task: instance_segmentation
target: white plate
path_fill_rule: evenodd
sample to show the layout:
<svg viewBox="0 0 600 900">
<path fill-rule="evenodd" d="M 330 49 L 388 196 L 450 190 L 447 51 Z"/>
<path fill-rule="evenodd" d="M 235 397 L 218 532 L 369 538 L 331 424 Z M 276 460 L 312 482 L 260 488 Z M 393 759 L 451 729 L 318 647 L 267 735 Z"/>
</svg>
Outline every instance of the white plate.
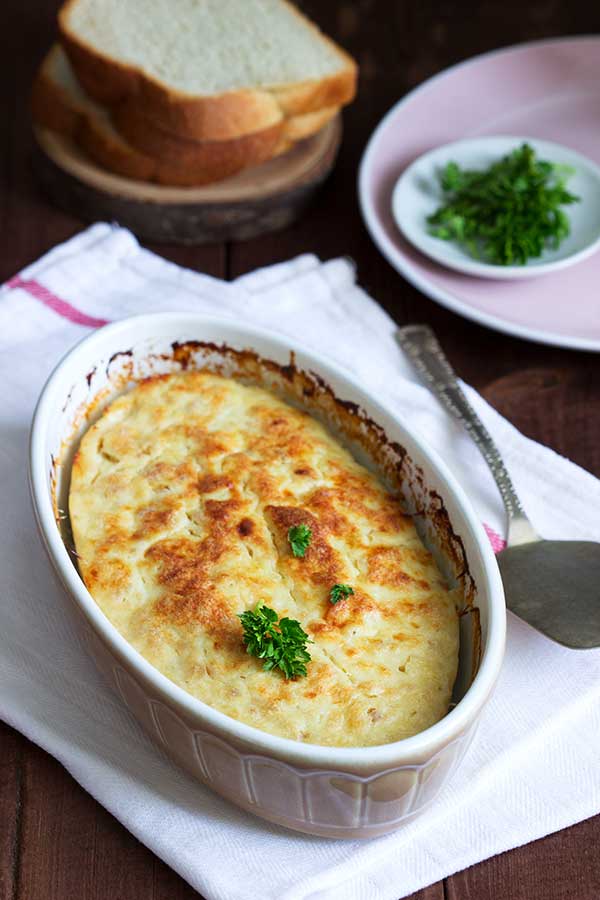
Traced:
<svg viewBox="0 0 600 900">
<path fill-rule="evenodd" d="M 560 144 L 517 136 L 491 136 L 454 142 L 425 153 L 407 168 L 398 180 L 392 195 L 392 210 L 396 224 L 406 239 L 420 251 L 444 266 L 474 276 L 497 279 L 515 279 L 536 277 L 570 266 L 588 257 L 600 247 L 600 168 L 584 156 Z M 571 167 L 574 171 L 567 184 L 568 191 L 580 198 L 579 202 L 562 207 L 570 220 L 571 231 L 558 248 L 546 250 L 541 257 L 529 260 L 526 265 L 495 265 L 475 259 L 457 243 L 436 238 L 428 232 L 427 219 L 444 201 L 438 175 L 449 162 L 455 162 L 463 169 L 483 170 L 525 143 L 531 146 L 539 159 Z"/>
</svg>

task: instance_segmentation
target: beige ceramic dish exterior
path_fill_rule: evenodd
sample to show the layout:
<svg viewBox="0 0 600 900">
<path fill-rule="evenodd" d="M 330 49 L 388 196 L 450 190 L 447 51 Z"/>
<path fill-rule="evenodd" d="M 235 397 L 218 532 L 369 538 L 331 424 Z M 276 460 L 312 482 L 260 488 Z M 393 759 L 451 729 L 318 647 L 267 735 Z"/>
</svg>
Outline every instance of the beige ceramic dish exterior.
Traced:
<svg viewBox="0 0 600 900">
<path fill-rule="evenodd" d="M 376 403 L 350 376 L 330 363 L 267 332 L 200 315 L 168 313 L 136 317 L 103 328 L 80 343 L 63 359 L 47 382 L 34 415 L 30 448 L 31 491 L 37 520 L 48 554 L 71 599 L 94 661 L 147 732 L 190 774 L 239 806 L 270 821 L 308 833 L 336 837 L 369 837 L 389 832 L 420 811 L 436 795 L 468 747 L 481 712 L 497 680 L 504 652 L 505 612 L 502 584 L 490 545 L 462 490 L 444 466 L 394 415 Z M 461 617 L 461 663 L 455 696 L 458 704 L 438 724 L 407 740 L 371 748 L 338 748 L 310 745 L 276 737 L 229 718 L 186 693 L 158 672 L 125 641 L 99 609 L 81 581 L 55 517 L 55 502 L 63 507 L 68 487 L 70 453 L 91 416 L 132 378 L 180 368 L 181 362 L 227 369 L 230 365 L 223 344 L 230 348 L 251 349 L 262 358 L 276 362 L 285 376 L 289 375 L 290 352 L 293 348 L 297 373 L 309 373 L 316 390 L 352 402 L 344 408 L 361 429 L 365 421 L 355 404 L 383 429 L 388 440 L 402 446 L 415 484 L 407 484 L 406 497 L 415 501 L 425 489 L 441 497 L 453 530 L 460 537 L 476 589 L 475 601 L 481 620 L 481 659 L 475 678 L 471 680 L 473 615 Z M 203 349 L 184 357 L 179 350 L 183 342 L 203 341 Z M 424 518 L 425 532 L 431 532 L 434 510 Z"/>
</svg>

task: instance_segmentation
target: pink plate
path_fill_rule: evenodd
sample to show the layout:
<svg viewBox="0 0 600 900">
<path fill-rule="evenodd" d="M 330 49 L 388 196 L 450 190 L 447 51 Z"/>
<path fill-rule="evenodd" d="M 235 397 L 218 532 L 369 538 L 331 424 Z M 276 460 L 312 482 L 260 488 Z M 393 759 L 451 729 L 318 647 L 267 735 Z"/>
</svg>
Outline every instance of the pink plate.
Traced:
<svg viewBox="0 0 600 900">
<path fill-rule="evenodd" d="M 446 70 L 416 88 L 391 109 L 373 133 L 362 160 L 359 177 L 360 206 L 372 238 L 391 264 L 422 292 L 457 313 L 494 329 L 545 343 L 600 352 L 600 253 L 568 269 L 530 280 L 506 282 L 485 280 L 450 271 L 420 254 L 402 238 L 391 216 L 391 192 L 401 172 L 420 155 L 439 145 L 464 138 L 498 134 L 515 134 L 562 143 L 600 164 L 600 36 L 545 41 L 513 47 L 485 54 Z"/>
</svg>

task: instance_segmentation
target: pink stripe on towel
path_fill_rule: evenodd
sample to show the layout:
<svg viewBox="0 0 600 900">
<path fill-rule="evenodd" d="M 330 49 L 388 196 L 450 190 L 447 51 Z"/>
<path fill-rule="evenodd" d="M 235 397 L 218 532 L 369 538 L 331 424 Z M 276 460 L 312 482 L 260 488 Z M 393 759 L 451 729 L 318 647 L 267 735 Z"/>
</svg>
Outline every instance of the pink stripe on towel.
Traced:
<svg viewBox="0 0 600 900">
<path fill-rule="evenodd" d="M 506 546 L 506 541 L 489 526 L 485 523 L 483 523 L 483 526 L 489 539 L 493 549 L 496 554 L 502 551 Z"/>
<path fill-rule="evenodd" d="M 18 274 L 5 283 L 7 287 L 14 289 L 20 288 L 49 308 L 59 315 L 74 323 L 93 328 L 108 324 L 108 320 L 92 317 L 82 312 L 63 299 L 59 297 L 35 280 L 23 280 Z"/>
</svg>

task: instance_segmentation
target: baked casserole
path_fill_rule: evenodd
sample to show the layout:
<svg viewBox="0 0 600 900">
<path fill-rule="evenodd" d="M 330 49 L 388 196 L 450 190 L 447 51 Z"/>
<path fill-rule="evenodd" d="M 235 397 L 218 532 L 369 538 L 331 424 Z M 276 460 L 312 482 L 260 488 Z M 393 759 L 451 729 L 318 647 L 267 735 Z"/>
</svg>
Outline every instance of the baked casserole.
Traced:
<svg viewBox="0 0 600 900">
<path fill-rule="evenodd" d="M 266 390 L 206 371 L 151 377 L 114 401 L 83 437 L 72 466 L 69 509 L 80 573 L 93 598 L 121 634 L 155 667 L 187 692 L 226 714 L 269 733 L 313 744 L 360 747 L 391 743 L 424 730 L 447 713 L 457 670 L 459 642 L 457 593 L 449 588 L 398 499 L 315 419 Z M 261 605 L 299 623 L 309 636 L 307 673 L 290 679 L 246 651 L 240 615 Z M 304 526 L 311 539 L 303 555 L 294 555 L 289 532 Z"/>
</svg>

